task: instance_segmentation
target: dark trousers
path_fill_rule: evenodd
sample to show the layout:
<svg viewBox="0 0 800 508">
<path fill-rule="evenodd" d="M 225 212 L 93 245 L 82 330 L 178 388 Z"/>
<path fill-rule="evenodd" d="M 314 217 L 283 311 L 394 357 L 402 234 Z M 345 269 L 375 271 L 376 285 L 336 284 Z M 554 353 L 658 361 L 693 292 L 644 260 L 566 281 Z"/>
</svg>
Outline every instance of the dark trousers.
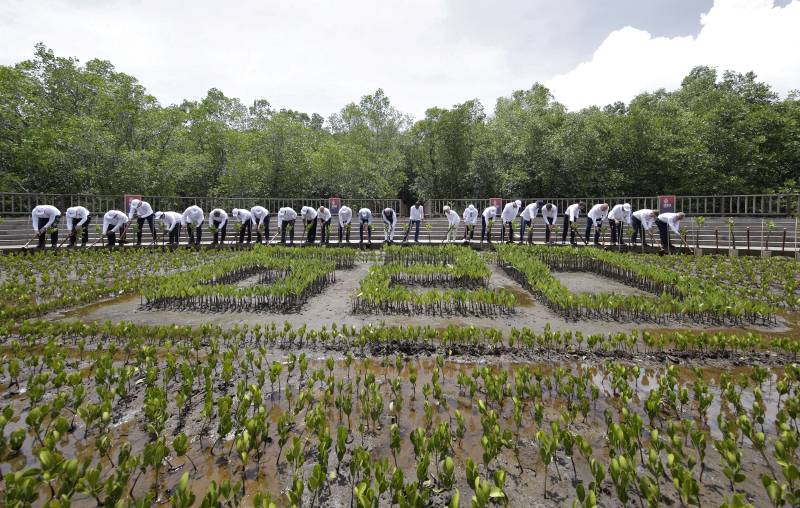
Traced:
<svg viewBox="0 0 800 508">
<path fill-rule="evenodd" d="M 643 248 L 647 246 L 646 239 L 646 232 L 642 223 L 640 219 L 633 215 L 632 220 L 632 227 L 633 231 L 631 237 L 631 243 L 636 244 L 637 236 L 641 233 L 642 244 Z M 620 236 L 621 234 L 621 228 L 620 230 Z"/>
<path fill-rule="evenodd" d="M 241 223 L 239 232 L 239 236 L 238 243 L 243 243 L 246 235 L 248 245 L 252 239 L 252 221 L 249 219 Z"/>
<path fill-rule="evenodd" d="M 90 224 L 91 220 L 91 216 L 87 216 L 87 219 L 81 227 L 81 247 L 85 246 L 88 242 L 89 229 L 88 228 Z M 77 230 L 77 224 L 82 220 L 78 218 L 72 218 L 72 231 L 69 237 L 69 246 L 71 247 L 76 244 Z"/>
<path fill-rule="evenodd" d="M 624 245 L 623 228 L 624 222 L 610 219 L 609 221 L 611 232 L 611 240 L 612 244 L 619 244 L 620 246 Z"/>
<path fill-rule="evenodd" d="M 662 249 L 669 251 L 671 247 L 669 228 L 669 224 L 658 219 L 657 218 L 655 222 L 659 232 L 660 240 Z"/>
<path fill-rule="evenodd" d="M 281 230 L 280 228 L 281 238 L 281 243 L 284 244 L 286 243 L 286 234 L 288 228 L 290 237 L 290 244 L 293 245 L 295 232 L 295 220 L 283 220 L 281 224 Z"/>
<path fill-rule="evenodd" d="M 406 229 L 404 237 L 403 242 L 407 241 L 412 224 L 415 228 L 414 239 L 415 242 L 418 242 L 421 220 L 410 220 L 408 229 Z"/>
<path fill-rule="evenodd" d="M 324 244 L 328 243 L 330 239 L 330 235 L 329 228 L 331 221 L 331 219 L 323 220 L 319 219 L 321 231 L 320 230 L 321 239 L 321 243 Z"/>
<path fill-rule="evenodd" d="M 566 241 L 567 234 L 569 233 L 570 237 L 570 243 L 575 245 L 575 231 L 571 227 L 571 222 L 569 216 L 565 215 L 564 217 L 562 235 L 562 243 Z"/>
<path fill-rule="evenodd" d="M 268 215 L 260 221 L 254 218 L 257 239 L 257 243 L 262 243 L 261 225 L 264 224 L 264 239 L 265 243 L 269 243 L 269 226 L 270 216 Z"/>
<path fill-rule="evenodd" d="M 361 219 L 359 234 L 360 238 L 360 242 L 363 243 L 364 239 L 364 231 L 366 227 L 368 237 L 368 242 L 371 243 L 371 239 L 372 229 L 371 225 L 369 224 L 367 220 Z"/>
<path fill-rule="evenodd" d="M 189 237 L 189 245 L 194 244 L 199 246 L 201 242 L 202 230 L 202 222 L 196 226 L 189 224 L 187 226 Z"/>
<path fill-rule="evenodd" d="M 347 243 L 351 242 L 350 241 L 350 232 L 349 228 L 346 228 L 351 224 L 349 223 L 348 223 L 343 226 L 341 224 L 339 227 L 339 233 L 338 237 L 339 243 L 341 243 L 343 239 L 343 234 L 346 238 Z"/>
<path fill-rule="evenodd" d="M 182 227 L 180 223 L 177 223 L 169 233 L 169 245 L 178 245 L 180 237 L 181 229 Z"/>
<path fill-rule="evenodd" d="M 587 217 L 587 221 L 585 233 L 585 243 L 588 243 L 590 236 L 592 228 L 594 227 L 594 244 L 599 246 L 600 232 L 601 220 L 595 222 L 591 217 Z"/>
<path fill-rule="evenodd" d="M 473 240 L 474 236 L 475 225 L 473 224 L 465 224 L 464 235 L 463 240 L 467 240 L 468 235 L 470 241 Z"/>
<path fill-rule="evenodd" d="M 524 236 L 526 228 L 532 221 L 521 218 L 520 235 L 519 244 L 523 244 L 524 240 Z M 532 243 L 532 239 L 533 229 L 532 224 L 529 232 L 529 236 L 528 243 Z"/>
<path fill-rule="evenodd" d="M 501 231 L 501 242 L 506 240 L 505 233 L 508 229 L 508 242 L 513 242 L 513 220 L 508 222 L 503 221 Z"/>
<path fill-rule="evenodd" d="M 486 238 L 487 242 L 491 243 L 491 230 L 490 226 L 487 230 L 488 225 L 486 219 L 482 214 L 481 219 L 482 223 L 481 234 L 481 242 L 483 242 L 484 238 Z"/>
<path fill-rule="evenodd" d="M 306 224 L 307 235 L 306 239 L 306 243 L 311 244 L 315 243 L 316 236 L 317 222 L 316 218 Z"/>
<path fill-rule="evenodd" d="M 156 240 L 156 235 L 154 223 L 154 214 L 151 214 L 146 217 L 139 217 L 137 220 L 136 245 L 141 245 L 142 234 L 143 230 L 143 225 L 145 221 L 148 223 L 151 233 L 154 244 Z"/>
<path fill-rule="evenodd" d="M 545 225 L 545 242 L 548 243 L 550 242 L 551 231 L 551 227 L 555 224 L 555 218 L 550 219 L 546 218 L 544 219 Z"/>
<path fill-rule="evenodd" d="M 213 237 L 213 244 L 222 243 L 224 244 L 226 235 L 227 221 L 225 223 L 221 228 L 220 226 L 221 222 L 216 221 L 212 221 L 211 224 L 214 228 Z"/>
<path fill-rule="evenodd" d="M 58 237 L 58 227 L 60 220 L 60 216 L 57 216 L 49 228 L 54 230 L 50 235 L 51 245 L 54 249 L 57 245 Z M 46 230 L 38 235 L 38 248 L 45 248 L 47 230 Z M 49 220 L 48 218 L 38 218 L 37 229 L 41 230 L 45 226 Z"/>
</svg>

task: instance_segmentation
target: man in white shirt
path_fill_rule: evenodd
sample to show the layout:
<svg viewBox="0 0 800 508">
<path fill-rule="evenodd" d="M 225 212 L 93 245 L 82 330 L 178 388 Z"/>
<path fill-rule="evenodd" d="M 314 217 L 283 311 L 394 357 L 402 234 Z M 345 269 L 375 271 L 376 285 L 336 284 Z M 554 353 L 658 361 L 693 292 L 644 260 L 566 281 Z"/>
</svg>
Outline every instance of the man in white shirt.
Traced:
<svg viewBox="0 0 800 508">
<path fill-rule="evenodd" d="M 630 242 L 635 245 L 637 240 L 637 237 L 641 232 L 642 246 L 647 248 L 646 233 L 653 225 L 658 215 L 657 211 L 650 209 L 641 209 L 632 213 L 631 222 L 631 226 L 633 230 Z"/>
<path fill-rule="evenodd" d="M 307 206 L 303 206 L 300 212 L 300 216 L 302 217 L 307 235 L 306 242 L 307 244 L 311 244 L 315 243 L 317 222 L 316 224 L 317 212 L 313 207 Z"/>
<path fill-rule="evenodd" d="M 153 243 L 156 243 L 156 235 L 154 223 L 154 215 L 152 207 L 148 202 L 137 199 L 132 199 L 129 206 L 128 218 L 130 220 L 136 217 L 137 221 L 136 242 L 136 246 L 141 245 L 142 230 L 145 220 L 148 224 L 151 232 Z"/>
<path fill-rule="evenodd" d="M 360 228 L 359 232 L 360 236 L 360 243 L 363 244 L 363 237 L 365 226 L 368 234 L 368 244 L 371 245 L 371 241 L 372 225 L 373 218 L 371 210 L 368 208 L 361 208 L 358 212 L 360 223 Z"/>
<path fill-rule="evenodd" d="M 552 203 L 547 203 L 542 207 L 541 212 L 545 225 L 545 243 L 550 245 L 551 229 L 555 224 L 557 217 L 557 206 Z"/>
<path fill-rule="evenodd" d="M 342 206 L 339 210 L 338 214 L 339 230 L 339 242 L 341 245 L 344 235 L 346 238 L 346 242 L 350 244 L 350 233 L 352 218 L 352 209 L 347 206 Z"/>
<path fill-rule="evenodd" d="M 474 231 L 477 224 L 477 220 L 479 213 L 477 209 L 473 204 L 469 204 L 465 209 L 463 213 L 463 218 L 465 225 L 463 241 L 466 243 L 473 240 L 474 235 Z M 467 237 L 469 233 L 469 241 Z"/>
<path fill-rule="evenodd" d="M 332 217 L 330 210 L 324 206 L 320 206 L 317 211 L 318 215 L 317 218 L 320 224 L 321 244 L 329 244 L 331 216 Z"/>
<path fill-rule="evenodd" d="M 564 215 L 562 235 L 562 245 L 566 243 L 566 239 L 568 232 L 570 235 L 570 242 L 573 246 L 576 245 L 575 238 L 575 230 L 577 227 L 577 221 L 580 215 L 580 212 L 585 209 L 585 204 L 581 201 L 568 206 L 565 210 Z"/>
<path fill-rule="evenodd" d="M 488 206 L 483 212 L 481 218 L 482 222 L 481 239 L 481 245 L 483 242 L 484 238 L 487 238 L 487 242 L 491 244 L 491 231 L 493 224 L 495 218 L 497 213 L 497 207 L 493 206 Z"/>
<path fill-rule="evenodd" d="M 38 232 L 38 248 L 41 249 L 45 247 L 45 236 L 50 229 L 51 246 L 56 249 L 58 238 L 58 225 L 60 220 L 61 214 L 59 209 L 51 205 L 38 205 L 31 211 L 33 230 Z"/>
<path fill-rule="evenodd" d="M 270 215 L 268 210 L 261 206 L 255 206 L 250 209 L 252 226 L 256 231 L 257 243 L 262 243 L 262 228 L 264 231 L 264 242 L 269 244 L 269 223 Z"/>
<path fill-rule="evenodd" d="M 416 202 L 415 205 L 410 208 L 410 221 L 404 235 L 403 242 L 407 242 L 411 226 L 414 225 L 415 229 L 414 237 L 414 241 L 418 244 L 419 231 L 421 222 L 424 218 L 424 209 L 420 202 Z"/>
<path fill-rule="evenodd" d="M 214 208 L 209 215 L 210 222 L 209 226 L 213 233 L 213 240 L 212 245 L 217 245 L 219 243 L 224 244 L 225 242 L 228 214 L 222 208 Z"/>
<path fill-rule="evenodd" d="M 81 235 L 81 247 L 84 247 L 88 242 L 89 227 L 91 219 L 88 209 L 82 206 L 75 206 L 67 209 L 65 213 L 67 229 L 69 233 L 69 247 L 75 247 L 78 232 L 80 229 Z"/>
<path fill-rule="evenodd" d="M 249 210 L 245 209 L 234 208 L 232 211 L 232 216 L 238 219 L 240 223 L 238 243 L 240 244 L 244 243 L 245 235 L 247 239 L 246 243 L 249 245 L 252 239 L 252 230 L 253 218 L 252 214 Z"/>
<path fill-rule="evenodd" d="M 182 225 L 182 215 L 173 211 L 162 212 L 160 211 L 155 213 L 155 220 L 157 220 L 164 224 L 165 230 L 168 236 L 168 244 L 171 246 L 175 246 L 179 245 L 179 242 Z"/>
<path fill-rule="evenodd" d="M 397 222 L 397 214 L 393 208 L 388 207 L 383 210 L 382 215 L 384 226 L 384 242 L 389 244 L 393 243 L 393 239 Z"/>
<path fill-rule="evenodd" d="M 593 206 L 587 215 L 587 222 L 585 236 L 585 243 L 588 244 L 591 231 L 594 227 L 594 245 L 599 247 L 600 233 L 600 229 L 602 225 L 602 221 L 606 218 L 609 210 L 609 205 L 606 203 L 601 203 Z"/>
<path fill-rule="evenodd" d="M 117 244 L 116 240 L 116 236 L 129 221 L 129 217 L 124 212 L 117 210 L 110 210 L 105 213 L 103 217 L 102 234 L 108 238 L 108 247 L 113 247 Z M 119 243 L 121 246 L 124 240 L 121 237 Z"/>
<path fill-rule="evenodd" d="M 611 241 L 612 245 L 624 246 L 623 226 L 626 222 L 631 226 L 631 215 L 632 209 L 630 203 L 616 204 L 608 213 L 608 218 L 611 231 Z"/>
<path fill-rule="evenodd" d="M 277 226 L 281 235 L 281 244 L 286 244 L 286 231 L 289 230 L 290 236 L 290 244 L 293 245 L 295 230 L 295 224 L 298 214 L 290 207 L 283 207 L 279 209 L 277 216 Z"/>
<path fill-rule="evenodd" d="M 519 199 L 506 204 L 501 214 L 502 223 L 501 236 L 501 242 L 505 241 L 505 232 L 507 228 L 509 233 L 507 243 L 513 243 L 513 224 L 514 220 L 520 212 L 522 203 Z"/>
<path fill-rule="evenodd" d="M 204 213 L 202 209 L 196 205 L 192 205 L 184 211 L 181 223 L 188 228 L 187 229 L 189 236 L 189 245 L 193 244 L 199 246 L 201 242 L 202 225 L 204 222 Z"/>
<path fill-rule="evenodd" d="M 685 217 L 685 213 L 663 213 L 657 216 L 656 222 L 659 232 L 662 250 L 670 252 L 671 248 L 670 235 L 669 231 L 670 229 L 679 236 L 681 236 L 680 227 L 680 222 Z"/>
<path fill-rule="evenodd" d="M 539 209 L 543 203 L 540 199 L 526 206 L 522 213 L 519 244 L 523 245 L 526 227 L 530 226 L 528 237 L 528 244 L 532 244 L 532 238 L 534 230 L 533 227 L 533 223 Z"/>
<path fill-rule="evenodd" d="M 460 222 L 460 216 L 447 205 L 443 207 L 443 211 L 448 221 L 448 228 L 446 236 L 446 242 L 455 241 L 457 232 L 457 228 Z"/>
</svg>

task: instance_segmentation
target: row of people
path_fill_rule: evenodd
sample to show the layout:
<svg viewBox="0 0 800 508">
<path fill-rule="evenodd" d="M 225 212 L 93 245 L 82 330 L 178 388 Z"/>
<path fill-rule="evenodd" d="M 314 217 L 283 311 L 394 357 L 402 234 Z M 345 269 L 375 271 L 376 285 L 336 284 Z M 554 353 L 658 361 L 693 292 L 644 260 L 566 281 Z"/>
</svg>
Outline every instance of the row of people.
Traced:
<svg viewBox="0 0 800 508">
<path fill-rule="evenodd" d="M 194 204 L 181 213 L 171 211 L 154 212 L 149 202 L 133 199 L 127 214 L 118 210 L 109 210 L 103 217 L 102 234 L 111 246 L 116 244 L 118 235 L 123 239 L 132 220 L 137 220 L 136 244 L 141 245 L 144 224 L 148 224 L 154 244 L 157 240 L 155 221 L 163 223 L 170 245 L 178 244 L 182 228 L 187 226 L 190 244 L 200 244 L 205 216 L 203 210 Z M 631 204 L 623 203 L 611 207 L 605 202 L 593 206 L 587 213 L 584 243 L 588 244 L 593 230 L 595 246 L 599 243 L 600 229 L 606 219 L 610 225 L 612 245 L 624 245 L 623 227 L 626 223 L 633 228 L 631 242 L 635 243 L 640 234 L 643 245 L 647 245 L 645 234 L 654 224 L 658 227 L 662 248 L 668 249 L 670 245 L 669 229 L 680 235 L 680 222 L 685 216 L 681 213 L 660 213 L 650 209 L 632 211 Z M 544 222 L 546 243 L 551 243 L 551 230 L 556 223 L 558 212 L 556 204 L 534 201 L 523 209 L 520 199 L 506 204 L 500 212 L 501 228 L 501 241 L 513 242 L 514 236 L 514 220 L 520 215 L 519 243 L 524 243 L 527 229 L 528 243 L 532 243 L 534 220 L 540 213 Z M 286 243 L 288 233 L 290 243 L 294 243 L 296 221 L 300 216 L 306 229 L 305 242 L 314 244 L 319 222 L 321 243 L 328 243 L 332 216 L 329 208 L 304 206 L 299 214 L 291 207 L 280 208 L 277 214 L 277 225 L 282 243 Z M 464 223 L 463 242 L 473 241 L 479 215 L 481 219 L 481 241 L 491 242 L 491 226 L 497 218 L 498 210 L 497 206 L 489 206 L 480 213 L 471 203 L 465 209 L 461 217 L 447 205 L 443 210 L 448 220 L 447 241 L 455 241 L 458 227 L 462 219 Z M 257 243 L 267 242 L 269 238 L 271 213 L 261 205 L 247 209 L 234 208 L 231 215 L 239 221 L 238 243 L 251 243 L 254 228 Z M 33 227 L 39 237 L 39 247 L 44 247 L 47 232 L 51 232 L 51 245 L 56 246 L 61 212 L 52 205 L 39 205 L 32 211 Z M 91 215 L 84 206 L 69 207 L 66 212 L 70 247 L 75 245 L 78 230 L 82 232 L 81 245 L 87 244 Z M 564 211 L 561 242 L 565 244 L 568 234 L 572 245 L 576 244 L 577 221 L 586 208 L 584 202 L 570 204 Z M 229 216 L 222 208 L 216 208 L 209 213 L 209 226 L 213 234 L 213 244 L 225 242 Z M 338 212 L 339 242 L 350 242 L 350 231 L 353 215 L 352 208 L 343 205 Z M 424 208 L 417 202 L 410 210 L 409 222 L 402 241 L 407 242 L 411 228 L 415 228 L 413 241 L 418 242 L 420 225 L 424 219 Z M 384 241 L 393 243 L 399 215 L 393 208 L 385 208 L 381 214 L 384 227 Z M 363 243 L 366 231 L 367 241 L 371 244 L 373 216 L 369 207 L 358 210 L 359 228 L 359 241 Z"/>
</svg>

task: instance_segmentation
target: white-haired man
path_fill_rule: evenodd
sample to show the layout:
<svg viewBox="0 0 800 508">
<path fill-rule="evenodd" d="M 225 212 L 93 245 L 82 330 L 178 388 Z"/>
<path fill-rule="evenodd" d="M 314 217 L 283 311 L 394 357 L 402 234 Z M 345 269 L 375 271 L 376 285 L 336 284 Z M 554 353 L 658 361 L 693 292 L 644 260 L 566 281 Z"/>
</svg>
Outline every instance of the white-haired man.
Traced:
<svg viewBox="0 0 800 508">
<path fill-rule="evenodd" d="M 531 226 L 528 234 L 528 243 L 531 244 L 534 230 L 533 225 L 534 221 L 539 209 L 543 203 L 540 199 L 526 206 L 521 215 L 521 223 L 519 245 L 523 244 L 526 227 Z"/>
<path fill-rule="evenodd" d="M 147 222 L 151 232 L 153 244 L 156 242 L 156 235 L 154 223 L 154 213 L 152 207 L 147 201 L 143 201 L 139 199 L 134 199 L 130 201 L 128 216 L 129 220 L 136 218 L 137 222 L 136 241 L 136 245 L 141 245 L 142 229 L 145 221 Z"/>
<path fill-rule="evenodd" d="M 624 246 L 623 227 L 626 222 L 631 226 L 632 209 L 630 203 L 616 204 L 608 213 L 608 218 L 611 231 L 611 241 L 612 245 Z"/>
<path fill-rule="evenodd" d="M 513 243 L 513 223 L 520 211 L 522 206 L 521 200 L 516 200 L 506 204 L 501 214 L 502 223 L 501 236 L 501 242 L 506 241 L 506 243 Z M 505 231 L 508 230 L 508 240 L 505 240 Z"/>
<path fill-rule="evenodd" d="M 45 248 L 45 240 L 48 230 L 50 231 L 51 245 L 54 249 L 57 245 L 58 237 L 58 224 L 60 220 L 61 214 L 60 210 L 54 206 L 50 205 L 38 205 L 31 211 L 33 230 L 38 232 L 38 248 Z"/>
<path fill-rule="evenodd" d="M 179 245 L 179 242 L 182 225 L 182 214 L 172 211 L 164 212 L 160 211 L 155 213 L 155 220 L 159 221 L 163 224 L 168 237 L 168 244 L 171 246 L 175 246 Z"/>
<path fill-rule="evenodd" d="M 193 244 L 199 246 L 201 242 L 202 228 L 205 219 L 203 210 L 198 205 L 191 205 L 186 209 L 182 215 L 182 225 L 187 227 L 187 229 L 189 236 L 189 245 Z"/>
<path fill-rule="evenodd" d="M 262 228 L 264 231 L 264 242 L 268 244 L 269 242 L 269 224 L 270 214 L 268 209 L 258 205 L 250 208 L 252 226 L 256 231 L 257 243 L 262 243 Z"/>
<path fill-rule="evenodd" d="M 346 238 L 346 242 L 350 244 L 350 232 L 353 212 L 351 208 L 347 206 L 343 206 L 339 209 L 338 216 L 339 227 L 338 236 L 338 240 L 341 245 L 344 236 Z"/>
<path fill-rule="evenodd" d="M 328 244 L 330 239 L 330 226 L 332 215 L 329 209 L 324 206 L 320 206 L 317 211 L 317 219 L 320 226 L 321 244 Z"/>
<path fill-rule="evenodd" d="M 443 211 L 448 221 L 448 229 L 446 235 L 446 242 L 450 242 L 455 241 L 457 233 L 457 229 L 460 222 L 460 218 L 458 214 L 448 206 L 446 204 L 443 208 Z"/>
<path fill-rule="evenodd" d="M 476 227 L 479 214 L 478 210 L 473 204 L 469 204 L 465 209 L 462 216 L 465 224 L 464 234 L 463 239 L 464 243 L 473 241 L 475 227 Z M 467 237 L 469 234 L 469 240 Z"/>
<path fill-rule="evenodd" d="M 657 211 L 650 209 L 641 209 L 632 213 L 631 226 L 633 231 L 630 239 L 631 243 L 635 245 L 637 240 L 637 236 L 641 233 L 642 247 L 647 247 L 646 232 L 648 232 L 654 224 L 658 215 Z"/>
<path fill-rule="evenodd" d="M 602 225 L 602 222 L 608 214 L 609 210 L 609 205 L 606 203 L 601 203 L 593 206 L 587 214 L 587 222 L 585 236 L 585 243 L 588 244 L 591 231 L 594 227 L 594 245 L 599 247 L 600 233 L 600 229 Z"/>
<path fill-rule="evenodd" d="M 220 208 L 214 208 L 209 214 L 210 223 L 209 226 L 213 233 L 213 240 L 212 245 L 217 245 L 218 243 L 225 244 L 226 231 L 228 219 L 228 215 L 226 211 Z"/>
<path fill-rule="evenodd" d="M 298 214 L 292 207 L 283 207 L 279 209 L 277 216 L 277 226 L 281 235 L 281 244 L 286 244 L 286 235 L 287 229 L 289 230 L 290 240 L 290 244 L 293 245 L 295 230 L 295 225 Z"/>
</svg>

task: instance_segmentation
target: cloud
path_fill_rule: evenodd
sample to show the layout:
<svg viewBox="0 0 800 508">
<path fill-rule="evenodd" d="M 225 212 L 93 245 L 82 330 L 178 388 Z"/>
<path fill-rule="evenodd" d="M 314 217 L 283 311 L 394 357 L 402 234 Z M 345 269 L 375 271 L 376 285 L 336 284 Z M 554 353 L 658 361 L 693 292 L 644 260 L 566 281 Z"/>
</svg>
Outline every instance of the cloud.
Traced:
<svg viewBox="0 0 800 508">
<path fill-rule="evenodd" d="M 582 63 L 569 72 L 556 76 L 545 82 L 557 99 L 571 109 L 578 109 L 592 105 L 605 105 L 619 100 L 627 102 L 640 92 L 661 88 L 675 89 L 692 68 L 698 65 L 714 66 L 721 70 L 752 71 L 782 94 L 800 87 L 800 58 L 796 55 L 800 44 L 800 0 L 793 0 L 785 6 L 776 6 L 772 0 L 716 0 L 710 10 L 701 16 L 701 31 L 694 37 L 654 37 L 648 32 L 630 26 L 612 32 L 595 51 L 590 61 Z"/>
<path fill-rule="evenodd" d="M 505 50 L 488 42 L 471 42 L 469 36 L 447 37 L 443 28 L 450 13 L 446 0 L 401 0 L 389 2 L 354 0 L 331 2 L 324 0 L 243 0 L 228 4 L 212 0 L 200 0 L 181 2 L 157 0 L 91 2 L 7 0 L 0 4 L 0 64 L 12 64 L 31 56 L 34 44 L 41 41 L 62 56 L 76 56 L 84 61 L 95 57 L 109 60 L 121 71 L 137 77 L 164 105 L 202 97 L 213 86 L 247 104 L 260 97 L 271 101 L 271 105 L 327 115 L 381 86 L 399 109 L 421 116 L 429 106 L 452 104 L 478 96 L 492 104 L 496 97 L 508 92 L 510 83 L 524 88 L 526 81 L 516 79 Z"/>
</svg>

